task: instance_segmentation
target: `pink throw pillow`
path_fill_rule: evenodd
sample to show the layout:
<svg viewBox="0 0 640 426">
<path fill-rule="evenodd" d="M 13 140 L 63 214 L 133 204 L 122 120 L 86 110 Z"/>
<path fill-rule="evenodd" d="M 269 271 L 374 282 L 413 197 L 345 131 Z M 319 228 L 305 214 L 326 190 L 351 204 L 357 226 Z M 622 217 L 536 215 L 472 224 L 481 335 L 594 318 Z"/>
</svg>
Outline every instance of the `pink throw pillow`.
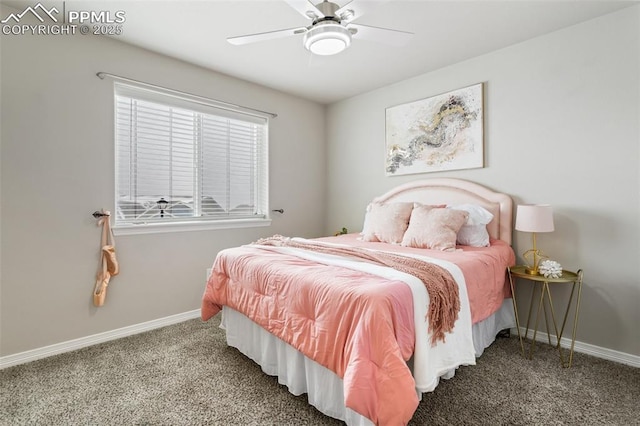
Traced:
<svg viewBox="0 0 640 426">
<path fill-rule="evenodd" d="M 401 242 L 404 234 L 407 228 L 413 207 L 413 203 L 409 202 L 395 202 L 386 204 L 376 203 L 372 203 L 368 205 L 363 227 L 362 236 L 362 241 L 383 242 L 397 244 Z"/>
<path fill-rule="evenodd" d="M 427 248 L 444 251 L 451 251 L 455 250 L 457 233 L 467 220 L 469 213 L 465 211 L 442 208 L 434 208 L 430 206 L 420 206 L 414 208 L 411 214 L 409 225 L 402 240 L 401 245 L 419 248 Z"/>
</svg>

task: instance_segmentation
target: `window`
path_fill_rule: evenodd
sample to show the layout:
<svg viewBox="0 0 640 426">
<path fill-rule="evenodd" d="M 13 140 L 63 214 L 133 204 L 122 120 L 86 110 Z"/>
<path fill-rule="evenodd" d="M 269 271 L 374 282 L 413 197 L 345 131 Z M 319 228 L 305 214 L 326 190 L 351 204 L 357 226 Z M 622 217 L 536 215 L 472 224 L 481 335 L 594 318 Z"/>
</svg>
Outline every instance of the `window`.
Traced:
<svg viewBox="0 0 640 426">
<path fill-rule="evenodd" d="M 268 223 L 267 188 L 267 145 L 268 121 L 266 117 L 221 108 L 207 102 L 122 84 L 115 84 L 116 194 L 115 227 L 141 227 L 136 225 L 154 225 L 158 228 L 168 224 L 242 226 Z"/>
</svg>

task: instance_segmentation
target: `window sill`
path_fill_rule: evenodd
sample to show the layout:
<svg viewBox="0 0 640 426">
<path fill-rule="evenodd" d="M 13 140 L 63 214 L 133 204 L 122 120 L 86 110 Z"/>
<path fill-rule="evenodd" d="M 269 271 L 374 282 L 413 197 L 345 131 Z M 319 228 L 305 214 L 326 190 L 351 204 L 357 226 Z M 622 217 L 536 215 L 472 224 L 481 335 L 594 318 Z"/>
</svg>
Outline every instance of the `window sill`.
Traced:
<svg viewBox="0 0 640 426">
<path fill-rule="evenodd" d="M 164 223 L 137 224 L 135 225 L 116 225 L 112 227 L 114 235 L 131 235 L 196 231 L 240 228 L 263 227 L 271 225 L 271 219 L 238 219 L 234 220 L 204 221 Z"/>
</svg>

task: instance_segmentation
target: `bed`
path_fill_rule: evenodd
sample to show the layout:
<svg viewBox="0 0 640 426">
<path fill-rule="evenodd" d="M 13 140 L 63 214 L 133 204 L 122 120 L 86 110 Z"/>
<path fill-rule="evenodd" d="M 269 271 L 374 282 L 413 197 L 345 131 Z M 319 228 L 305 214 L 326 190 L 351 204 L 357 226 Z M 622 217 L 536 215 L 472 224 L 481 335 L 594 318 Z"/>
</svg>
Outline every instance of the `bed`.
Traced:
<svg viewBox="0 0 640 426">
<path fill-rule="evenodd" d="M 307 394 L 309 402 L 323 413 L 351 425 L 406 424 L 417 407 L 422 393 L 433 391 L 441 379 L 453 378 L 457 367 L 473 364 L 500 331 L 516 326 L 505 269 L 516 261 L 511 247 L 512 201 L 508 195 L 496 192 L 476 183 L 457 179 L 428 179 L 403 184 L 372 200 L 365 215 L 364 232 L 310 240 L 277 236 L 248 245 L 221 251 L 216 257 L 202 300 L 202 320 L 208 320 L 222 310 L 221 327 L 226 330 L 227 343 L 258 363 L 266 374 L 273 375 L 295 395 Z M 439 250 L 420 247 L 420 239 L 426 228 L 419 218 L 431 218 L 437 213 L 455 216 L 454 243 L 444 248 L 431 240 L 428 245 Z M 391 243 L 387 236 L 369 235 L 372 228 L 384 226 L 383 233 L 388 231 L 390 221 L 380 226 L 380 216 L 374 216 L 374 208 L 404 210 L 397 224 L 406 221 L 401 242 Z M 488 236 L 489 246 L 456 240 L 462 238 L 461 220 L 465 229 L 482 229 Z M 471 221 L 477 207 L 489 216 L 485 222 L 475 223 Z"/>
</svg>

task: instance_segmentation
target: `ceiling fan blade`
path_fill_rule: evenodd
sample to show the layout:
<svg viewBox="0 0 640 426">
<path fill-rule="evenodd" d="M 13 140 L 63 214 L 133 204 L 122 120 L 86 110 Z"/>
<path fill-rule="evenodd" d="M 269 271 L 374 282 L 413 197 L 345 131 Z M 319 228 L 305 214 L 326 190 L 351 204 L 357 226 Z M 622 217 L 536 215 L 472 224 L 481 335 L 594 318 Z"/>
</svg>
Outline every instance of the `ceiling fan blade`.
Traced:
<svg viewBox="0 0 640 426">
<path fill-rule="evenodd" d="M 351 0 L 337 10 L 336 15 L 341 18 L 341 23 L 347 23 L 359 18 L 364 14 L 379 7 L 383 3 L 390 1 L 388 0 Z"/>
<path fill-rule="evenodd" d="M 288 29 L 272 31 L 247 35 L 231 37 L 227 38 L 228 42 L 235 45 L 242 45 L 260 41 L 267 40 L 305 33 L 308 29 L 305 27 L 297 27 Z"/>
<path fill-rule="evenodd" d="M 355 29 L 358 31 L 353 34 L 353 38 L 364 39 L 390 45 L 395 46 L 402 46 L 409 42 L 413 35 L 413 33 L 402 31 L 364 25 L 358 24 L 349 24 L 347 29 Z"/>
<path fill-rule="evenodd" d="M 325 16 L 311 1 L 305 0 L 284 0 L 288 5 L 297 11 L 308 19 L 314 20 Z M 317 0 L 320 2 L 323 0 Z"/>
</svg>

